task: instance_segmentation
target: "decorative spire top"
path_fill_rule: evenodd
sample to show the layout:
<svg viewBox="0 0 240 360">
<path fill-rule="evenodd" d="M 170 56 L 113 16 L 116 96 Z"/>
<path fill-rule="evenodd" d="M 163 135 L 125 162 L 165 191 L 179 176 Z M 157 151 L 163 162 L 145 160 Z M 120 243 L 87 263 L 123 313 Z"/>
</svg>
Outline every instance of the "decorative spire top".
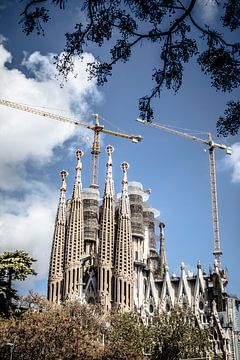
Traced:
<svg viewBox="0 0 240 360">
<path fill-rule="evenodd" d="M 128 167 L 129 169 L 129 165 L 127 162 L 123 162 L 121 165 L 122 170 L 123 170 L 122 185 L 122 189 L 121 208 L 121 213 L 125 215 L 129 215 L 130 217 L 130 209 L 128 193 L 128 186 L 127 171 Z"/>
<path fill-rule="evenodd" d="M 123 171 L 123 176 L 122 181 L 123 189 L 121 190 L 126 191 L 128 192 L 128 186 L 127 171 L 129 167 L 129 164 L 127 162 L 123 162 L 121 165 L 121 167 Z"/>
<path fill-rule="evenodd" d="M 165 241 L 164 232 L 165 224 L 162 222 L 161 221 L 159 225 L 160 231 L 160 246 L 159 261 L 159 265 L 160 277 L 163 277 L 166 271 L 168 271 L 168 267 L 166 254 Z"/>
<path fill-rule="evenodd" d="M 160 242 L 161 240 L 164 241 L 165 240 L 164 233 L 165 224 L 162 222 L 161 221 L 159 225 L 160 231 Z"/>
<path fill-rule="evenodd" d="M 60 174 L 62 181 L 61 187 L 60 190 L 60 196 L 58 209 L 57 216 L 57 220 L 60 221 L 65 221 L 65 202 L 65 195 L 67 186 L 66 183 L 66 177 L 68 176 L 68 172 L 64 170 L 63 169 L 60 173 Z"/>
<path fill-rule="evenodd" d="M 62 192 L 66 192 L 66 177 L 68 176 L 68 172 L 64 170 L 63 169 L 60 173 L 60 175 L 62 179 L 62 185 L 60 191 Z"/>
<path fill-rule="evenodd" d="M 79 170 L 77 169 L 81 170 L 82 168 L 81 158 L 83 157 L 84 153 L 83 151 L 78 149 L 76 152 L 76 156 L 78 161 L 77 162 L 76 170 Z"/>
<path fill-rule="evenodd" d="M 82 184 L 81 180 L 81 176 L 82 164 L 81 159 L 84 154 L 84 152 L 78 149 L 76 152 L 77 163 L 76 168 L 76 174 L 74 186 L 73 195 L 74 198 L 80 198 L 81 196 Z"/>
<path fill-rule="evenodd" d="M 114 197 L 114 187 L 112 175 L 112 154 L 114 150 L 114 148 L 110 145 L 108 145 L 105 149 L 108 155 L 108 160 L 106 165 L 107 169 L 105 185 L 105 195 L 106 195 Z"/>
<path fill-rule="evenodd" d="M 183 262 L 182 261 L 180 267 L 182 271 L 185 270 L 185 263 Z"/>
<path fill-rule="evenodd" d="M 113 146 L 109 145 L 106 147 L 106 151 L 108 155 L 107 168 L 107 176 L 112 175 L 112 154 L 114 151 L 114 150 Z"/>
</svg>

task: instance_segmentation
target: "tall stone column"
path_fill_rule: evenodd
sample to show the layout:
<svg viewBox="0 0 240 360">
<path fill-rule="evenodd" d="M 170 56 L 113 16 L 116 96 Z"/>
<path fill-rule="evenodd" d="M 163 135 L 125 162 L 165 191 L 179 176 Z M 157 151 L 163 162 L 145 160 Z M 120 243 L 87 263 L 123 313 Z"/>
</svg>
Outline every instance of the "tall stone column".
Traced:
<svg viewBox="0 0 240 360">
<path fill-rule="evenodd" d="M 161 221 L 159 225 L 160 229 L 160 243 L 159 260 L 159 274 L 160 278 L 163 278 L 165 273 L 165 270 L 168 265 L 167 260 L 165 242 L 164 230 L 165 224 L 162 222 Z"/>
<path fill-rule="evenodd" d="M 115 223 L 114 193 L 114 183 L 112 173 L 112 152 L 114 151 L 113 147 L 109 145 L 106 149 L 108 156 L 108 160 L 106 165 L 107 169 L 104 192 L 102 209 L 102 213 L 100 223 L 99 246 L 99 250 L 98 257 L 99 261 L 98 272 L 98 289 L 99 301 L 103 304 L 106 309 L 111 309 L 112 291 L 112 273 L 113 263 L 114 245 Z"/>
<path fill-rule="evenodd" d="M 129 166 L 125 161 L 121 164 L 123 172 L 122 183 L 122 193 L 119 210 L 118 225 L 117 232 L 116 247 L 114 269 L 114 276 L 116 280 L 115 283 L 117 286 L 115 293 L 114 305 L 126 311 L 130 311 L 133 310 L 133 259 L 131 219 L 130 206 L 129 202 L 128 189 L 127 168 L 128 170 Z"/>
<path fill-rule="evenodd" d="M 71 202 L 68 225 L 66 240 L 65 252 L 64 281 L 64 300 L 69 299 L 78 298 L 80 293 L 80 288 L 82 281 L 81 260 L 84 254 L 84 228 L 83 211 L 82 188 L 81 173 L 82 167 L 81 158 L 84 154 L 81 150 L 77 150 L 76 153 L 77 161 L 76 170 L 76 174 L 73 191 Z"/>
<path fill-rule="evenodd" d="M 62 183 L 60 191 L 60 195 L 58 208 L 56 216 L 54 233 L 53 238 L 51 254 L 49 270 L 48 287 L 48 300 L 56 303 L 60 303 L 62 299 L 62 291 L 64 256 L 65 233 L 66 229 L 66 201 L 65 197 L 66 191 L 66 178 L 68 174 L 65 170 L 62 170 L 60 174 L 62 179 Z"/>
</svg>

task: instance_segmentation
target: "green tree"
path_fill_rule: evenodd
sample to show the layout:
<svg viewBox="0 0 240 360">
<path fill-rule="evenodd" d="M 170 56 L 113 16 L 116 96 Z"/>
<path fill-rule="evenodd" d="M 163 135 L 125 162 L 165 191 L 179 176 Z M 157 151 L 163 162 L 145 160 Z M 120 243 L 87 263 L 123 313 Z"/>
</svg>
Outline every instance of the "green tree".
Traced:
<svg viewBox="0 0 240 360">
<path fill-rule="evenodd" d="M 155 317 L 151 326 L 151 355 L 151 359 L 156 360 L 171 360 L 201 357 L 205 357 L 207 352 L 211 349 L 211 329 L 202 329 L 197 325 L 195 316 L 188 307 L 184 307 L 182 308 L 177 306 L 172 309 L 170 313 L 165 312 Z"/>
<path fill-rule="evenodd" d="M 14 318 L 6 319 L 0 322 L 0 357 L 2 360 L 9 359 L 9 343 L 14 344 L 13 355 L 13 359 L 24 360 L 93 360 L 101 359 L 103 349 L 101 329 L 101 322 L 103 318 L 101 314 L 101 310 L 96 306 L 82 305 L 76 302 L 74 303 L 68 303 L 63 306 L 56 305 L 49 307 L 47 311 L 43 311 L 29 310 L 19 319 Z"/>
<path fill-rule="evenodd" d="M 240 83 L 240 42 L 228 42 L 220 32 L 207 24 L 202 24 L 196 17 L 197 0 L 87 0 L 78 2 L 82 5 L 82 20 L 76 24 L 73 32 L 66 34 L 66 44 L 63 53 L 56 58 L 56 65 L 59 72 L 66 78 L 70 72 L 74 71 L 73 56 L 77 54 L 80 58 L 90 43 L 106 47 L 105 55 L 108 53 L 108 58 L 103 60 L 99 58 L 94 62 L 88 64 L 89 78 L 96 78 L 99 85 L 106 83 L 113 70 L 114 65 L 120 61 L 127 62 L 130 58 L 134 47 L 145 42 L 150 42 L 159 49 L 160 61 L 160 67 L 153 70 L 152 79 L 154 84 L 153 89 L 139 100 L 139 106 L 140 116 L 150 121 L 153 117 L 152 101 L 154 97 L 160 96 L 163 88 L 171 89 L 176 93 L 182 85 L 184 67 L 194 56 L 202 71 L 211 78 L 211 85 L 219 91 L 230 92 L 238 87 Z M 72 6 L 65 0 L 28 0 L 21 17 L 24 32 L 28 35 L 36 30 L 38 34 L 44 34 L 43 23 L 50 19 L 49 10 L 51 2 L 64 10 L 65 5 Z M 234 33 L 240 28 L 240 2 L 236 0 L 214 1 L 219 8 L 221 16 L 219 22 L 224 30 Z M 220 117 L 217 123 L 218 134 L 223 136 L 234 135 L 238 132 L 240 125 L 240 101 L 231 101 L 227 105 L 224 116 Z M 110 50 L 107 43 L 110 39 Z"/>
<path fill-rule="evenodd" d="M 37 274 L 32 267 L 32 265 L 36 260 L 30 257 L 28 253 L 21 250 L 17 250 L 13 252 L 5 252 L 2 254 L 0 254 L 0 314 L 2 315 L 9 316 L 10 314 L 12 303 L 12 299 L 18 299 L 17 291 L 13 287 L 13 282 L 17 280 L 24 281 L 28 275 L 35 275 Z"/>
<path fill-rule="evenodd" d="M 149 330 L 148 326 L 144 325 L 141 319 L 138 314 L 132 313 L 116 313 L 111 316 L 109 324 L 109 328 L 106 337 L 107 341 L 106 342 L 105 351 L 103 359 L 120 360 L 138 360 L 147 359 L 144 355 L 144 348 L 146 348 L 149 342 Z"/>
<path fill-rule="evenodd" d="M 15 359 L 22 360 L 124 360 L 145 360 L 149 359 L 156 360 L 174 360 L 185 358 L 205 356 L 211 345 L 211 329 L 202 330 L 196 325 L 193 313 L 189 309 L 174 308 L 168 313 L 164 313 L 155 316 L 149 324 L 144 324 L 138 314 L 132 313 L 105 313 L 100 306 L 92 305 L 81 305 L 78 301 L 70 302 L 61 305 L 46 304 L 47 301 L 33 293 L 25 301 L 30 304 L 40 304 L 40 308 L 35 307 L 31 308 L 23 314 L 21 318 L 1 319 L 0 324 L 0 358 L 4 360 L 9 358 L 10 349 L 8 344 L 14 344 L 13 354 Z"/>
</svg>

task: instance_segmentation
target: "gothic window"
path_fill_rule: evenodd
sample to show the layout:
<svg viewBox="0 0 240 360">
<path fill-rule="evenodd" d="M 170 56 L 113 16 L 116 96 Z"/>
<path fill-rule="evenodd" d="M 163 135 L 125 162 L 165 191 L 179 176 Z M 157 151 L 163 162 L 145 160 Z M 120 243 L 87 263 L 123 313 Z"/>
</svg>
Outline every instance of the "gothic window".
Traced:
<svg viewBox="0 0 240 360">
<path fill-rule="evenodd" d="M 149 306 L 149 312 L 152 313 L 153 313 L 154 309 L 153 305 L 151 303 Z"/>
<path fill-rule="evenodd" d="M 168 303 L 167 302 L 165 308 L 166 312 L 169 312 L 170 310 L 170 304 Z"/>
<path fill-rule="evenodd" d="M 202 300 L 200 300 L 199 303 L 199 309 L 202 310 L 204 309 L 204 304 Z"/>
</svg>

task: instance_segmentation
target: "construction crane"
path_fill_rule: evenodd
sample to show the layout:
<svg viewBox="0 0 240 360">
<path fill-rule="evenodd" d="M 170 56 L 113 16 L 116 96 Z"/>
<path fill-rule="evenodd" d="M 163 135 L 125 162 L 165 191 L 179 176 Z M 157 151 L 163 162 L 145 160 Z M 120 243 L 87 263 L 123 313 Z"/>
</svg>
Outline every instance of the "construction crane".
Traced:
<svg viewBox="0 0 240 360">
<path fill-rule="evenodd" d="M 213 233 L 214 235 L 214 249 L 213 254 L 219 265 L 221 264 L 221 255 L 222 255 L 220 243 L 219 221 L 218 216 L 217 188 L 216 181 L 215 152 L 214 154 L 215 149 L 225 150 L 227 154 L 231 155 L 232 151 L 231 147 L 228 147 L 223 144 L 213 142 L 212 138 L 211 133 L 208 133 L 208 139 L 202 139 L 196 136 L 177 130 L 167 127 L 167 126 L 147 121 L 148 120 L 138 118 L 137 121 L 141 123 L 167 132 L 172 134 L 181 136 L 200 143 L 208 146 L 209 152 L 210 179 L 211 200 L 212 208 Z"/>
<path fill-rule="evenodd" d="M 131 140 L 133 143 L 137 143 L 143 139 L 140 135 L 131 135 L 110 130 L 104 128 L 104 126 L 99 123 L 99 114 L 92 114 L 95 118 L 95 123 L 94 125 L 72 119 L 68 117 L 48 112 L 39 109 L 23 104 L 7 100 L 0 99 L 0 105 L 12 108 L 30 113 L 49 118 L 55 120 L 60 121 L 71 124 L 84 127 L 93 131 L 94 135 L 91 154 L 92 154 L 92 162 L 91 185 L 92 188 L 98 188 L 98 169 L 99 165 L 100 145 L 99 136 L 100 132 L 112 135 L 117 136 Z"/>
</svg>

